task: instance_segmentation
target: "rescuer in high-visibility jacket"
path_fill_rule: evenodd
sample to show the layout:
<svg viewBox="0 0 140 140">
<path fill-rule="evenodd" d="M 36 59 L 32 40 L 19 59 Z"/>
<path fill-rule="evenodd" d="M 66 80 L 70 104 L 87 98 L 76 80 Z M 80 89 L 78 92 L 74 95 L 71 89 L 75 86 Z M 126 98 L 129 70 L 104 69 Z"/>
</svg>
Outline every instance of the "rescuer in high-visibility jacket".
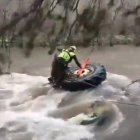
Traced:
<svg viewBox="0 0 140 140">
<path fill-rule="evenodd" d="M 81 65 L 78 60 L 75 53 L 76 53 L 77 48 L 75 47 L 77 46 L 71 46 L 67 49 L 58 49 L 58 51 L 61 51 L 60 54 L 57 55 L 54 60 L 52 64 L 51 78 L 50 76 L 49 81 L 53 83 L 54 83 L 55 88 L 56 87 L 60 87 L 59 86 L 65 75 L 65 72 L 68 67 L 68 64 L 73 60 L 75 60 L 75 62 L 77 65 L 77 66 L 81 67 Z"/>
</svg>

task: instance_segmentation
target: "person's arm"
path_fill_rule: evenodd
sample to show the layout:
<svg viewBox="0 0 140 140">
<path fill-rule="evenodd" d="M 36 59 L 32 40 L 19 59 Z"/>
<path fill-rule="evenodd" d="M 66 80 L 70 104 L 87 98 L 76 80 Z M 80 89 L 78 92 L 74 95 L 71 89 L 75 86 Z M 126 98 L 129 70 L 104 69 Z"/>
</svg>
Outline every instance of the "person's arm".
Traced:
<svg viewBox="0 0 140 140">
<path fill-rule="evenodd" d="M 78 60 L 76 56 L 76 54 L 73 58 L 75 62 L 77 65 L 77 66 L 81 67 L 81 65 Z"/>
</svg>

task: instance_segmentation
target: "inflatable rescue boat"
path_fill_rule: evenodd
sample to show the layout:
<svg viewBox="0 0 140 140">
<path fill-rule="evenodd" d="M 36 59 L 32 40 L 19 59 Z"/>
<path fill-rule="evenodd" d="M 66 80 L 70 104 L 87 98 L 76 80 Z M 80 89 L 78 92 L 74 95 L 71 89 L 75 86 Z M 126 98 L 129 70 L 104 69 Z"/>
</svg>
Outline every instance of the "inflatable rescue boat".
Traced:
<svg viewBox="0 0 140 140">
<path fill-rule="evenodd" d="M 61 83 L 61 88 L 66 89 L 64 90 L 74 91 L 83 90 L 91 88 L 95 88 L 103 82 L 106 78 L 106 70 L 104 66 L 99 64 L 97 65 L 95 65 L 89 64 L 89 60 L 85 60 L 82 64 L 82 68 L 80 69 L 77 67 L 71 67 L 66 71 L 66 75 L 64 79 Z"/>
</svg>

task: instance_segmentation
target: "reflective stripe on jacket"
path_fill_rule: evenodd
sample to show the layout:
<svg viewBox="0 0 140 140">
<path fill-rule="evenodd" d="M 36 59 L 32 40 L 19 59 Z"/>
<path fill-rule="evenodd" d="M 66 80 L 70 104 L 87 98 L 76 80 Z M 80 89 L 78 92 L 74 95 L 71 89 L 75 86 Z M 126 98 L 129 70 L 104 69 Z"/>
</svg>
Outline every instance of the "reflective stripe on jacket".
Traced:
<svg viewBox="0 0 140 140">
<path fill-rule="evenodd" d="M 57 56 L 64 59 L 66 63 L 67 62 L 71 61 L 71 58 L 76 55 L 75 54 L 74 52 L 69 52 L 68 50 L 64 50 Z"/>
</svg>

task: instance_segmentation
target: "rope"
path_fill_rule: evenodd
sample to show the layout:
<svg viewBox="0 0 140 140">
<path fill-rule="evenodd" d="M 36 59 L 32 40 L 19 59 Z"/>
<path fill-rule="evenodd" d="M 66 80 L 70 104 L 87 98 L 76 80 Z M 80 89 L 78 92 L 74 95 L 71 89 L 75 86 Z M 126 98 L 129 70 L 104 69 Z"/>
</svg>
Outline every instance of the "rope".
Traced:
<svg viewBox="0 0 140 140">
<path fill-rule="evenodd" d="M 121 102 L 117 101 L 111 101 L 109 102 L 120 104 L 128 105 L 140 107 L 140 104 L 130 103 Z M 139 82 L 140 80 L 140 79 L 138 79 L 133 81 L 132 80 L 131 84 L 127 85 L 129 86 L 136 82 Z M 84 83 L 93 87 L 98 87 L 96 86 L 91 84 L 83 81 L 83 83 Z"/>
<path fill-rule="evenodd" d="M 140 79 L 135 79 L 137 80 L 134 80 L 129 84 L 124 87 L 120 88 L 124 91 L 126 91 L 128 87 L 137 82 L 140 82 Z"/>
<path fill-rule="evenodd" d="M 85 84 L 94 88 L 98 86 L 92 84 L 85 81 L 80 81 L 81 82 Z M 70 78 L 74 81 L 78 81 L 79 80 L 77 80 L 73 78 Z"/>
<path fill-rule="evenodd" d="M 98 86 L 92 84 L 85 81 L 81 81 L 81 82 L 90 86 L 94 88 Z"/>
<path fill-rule="evenodd" d="M 129 84 L 124 87 L 120 88 L 124 91 L 125 89 L 126 91 L 128 87 L 133 84 L 137 82 L 140 82 L 140 79 L 135 79 L 137 80 L 134 80 Z M 85 81 L 81 81 L 81 82 L 86 84 L 90 86 L 96 88 L 94 87 L 98 87 Z M 76 81 L 78 81 L 73 78 L 72 79 Z"/>
<path fill-rule="evenodd" d="M 128 105 L 140 107 L 140 104 L 130 103 L 121 102 L 117 101 L 108 101 L 110 102 L 120 104 Z"/>
</svg>

